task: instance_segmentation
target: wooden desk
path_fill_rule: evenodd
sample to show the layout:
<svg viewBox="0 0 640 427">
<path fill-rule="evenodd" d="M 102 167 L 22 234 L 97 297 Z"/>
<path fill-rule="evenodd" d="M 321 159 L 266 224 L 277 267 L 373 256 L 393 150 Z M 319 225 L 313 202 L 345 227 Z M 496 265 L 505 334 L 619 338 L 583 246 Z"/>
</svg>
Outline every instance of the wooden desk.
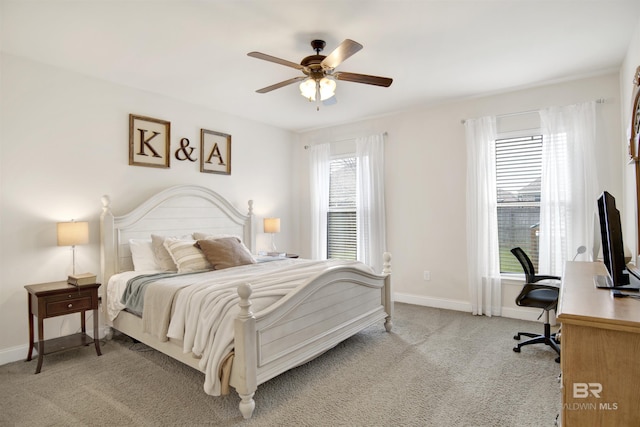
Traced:
<svg viewBox="0 0 640 427">
<path fill-rule="evenodd" d="M 592 276 L 607 273 L 603 263 L 577 262 L 566 262 L 558 307 L 557 317 L 562 324 L 561 343 L 562 396 L 561 422 L 562 427 L 585 426 L 640 426 L 640 300 L 629 298 L 614 298 L 609 290 L 596 289 Z"/>
</svg>

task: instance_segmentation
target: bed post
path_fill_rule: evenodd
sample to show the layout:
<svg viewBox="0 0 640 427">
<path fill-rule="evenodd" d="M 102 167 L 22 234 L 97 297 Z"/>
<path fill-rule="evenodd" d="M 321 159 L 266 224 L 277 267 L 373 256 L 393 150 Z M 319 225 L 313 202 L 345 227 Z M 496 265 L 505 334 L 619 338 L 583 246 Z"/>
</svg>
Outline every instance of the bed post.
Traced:
<svg viewBox="0 0 640 427">
<path fill-rule="evenodd" d="M 391 285 L 391 253 L 385 252 L 383 255 L 383 269 L 382 274 L 385 275 L 384 294 L 384 305 L 387 316 L 385 319 L 385 328 L 387 332 L 391 331 L 393 324 L 392 320 L 393 314 L 393 305 Z"/>
<path fill-rule="evenodd" d="M 101 252 L 100 256 L 101 264 L 101 277 L 99 277 L 103 284 L 100 289 L 101 294 L 105 293 L 108 279 L 115 273 L 115 257 L 116 251 L 114 239 L 114 218 L 110 208 L 111 201 L 109 195 L 102 195 L 101 200 L 103 205 L 100 220 L 100 243 Z M 106 295 L 102 295 L 104 312 L 106 313 Z"/>
<path fill-rule="evenodd" d="M 241 399 L 239 406 L 240 411 L 245 419 L 250 419 L 255 407 L 254 394 L 257 388 L 257 364 L 256 331 L 256 321 L 251 309 L 251 302 L 249 298 L 252 292 L 250 284 L 246 283 L 238 286 L 238 289 L 240 313 L 235 320 L 234 328 L 235 340 L 235 353 L 233 365 L 233 369 L 237 372 L 240 382 L 235 388 Z"/>
<path fill-rule="evenodd" d="M 249 200 L 248 205 L 247 222 L 245 225 L 244 230 L 245 234 L 244 239 L 245 244 L 248 244 L 251 252 L 255 254 L 256 252 L 256 240 L 255 238 L 256 234 L 254 228 L 253 200 Z"/>
</svg>

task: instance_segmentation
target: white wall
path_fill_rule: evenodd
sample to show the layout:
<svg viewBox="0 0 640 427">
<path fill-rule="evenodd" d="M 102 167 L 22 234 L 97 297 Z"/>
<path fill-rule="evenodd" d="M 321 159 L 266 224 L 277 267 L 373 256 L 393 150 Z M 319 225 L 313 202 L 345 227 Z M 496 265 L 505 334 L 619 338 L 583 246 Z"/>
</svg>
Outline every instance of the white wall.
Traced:
<svg viewBox="0 0 640 427">
<path fill-rule="evenodd" d="M 554 105 L 566 105 L 602 98 L 606 101 L 598 106 L 598 139 L 600 146 L 598 173 L 602 187 L 614 194 L 622 194 L 622 175 L 613 172 L 619 169 L 621 155 L 619 118 L 620 110 L 618 78 L 617 73 L 470 100 L 382 117 L 358 123 L 308 132 L 300 136 L 294 156 L 299 166 L 296 172 L 299 186 L 296 190 L 300 199 L 308 199 L 308 160 L 304 145 L 387 131 L 386 149 L 386 189 L 388 249 L 392 254 L 393 287 L 398 301 L 470 311 L 467 282 L 465 217 L 466 155 L 464 127 L 460 120 L 467 118 L 527 111 Z M 515 308 L 514 299 L 520 287 L 507 284 L 503 287 L 503 315 L 529 317 Z M 308 224 L 302 222 L 300 228 L 301 244 L 308 241 Z M 430 270 L 431 281 L 423 281 L 423 270 Z M 302 208 L 300 218 L 309 218 Z"/>
<path fill-rule="evenodd" d="M 1 55 L 1 110 L 0 179 L 0 350 L 0 364 L 25 357 L 28 338 L 26 294 L 23 285 L 64 279 L 71 271 L 71 253 L 69 248 L 56 246 L 56 222 L 74 219 L 90 221 L 90 245 L 77 247 L 77 271 L 99 272 L 99 215 L 101 211 L 101 195 L 111 195 L 114 214 L 125 214 L 139 202 L 160 190 L 178 184 L 197 184 L 211 188 L 230 200 L 241 212 L 246 212 L 248 200 L 253 198 L 257 223 L 258 249 L 268 249 L 269 239 L 262 232 L 261 217 L 278 216 L 282 218 L 282 231 L 277 237 L 279 247 L 292 252 L 299 250 L 293 243 L 291 181 L 291 150 L 293 135 L 286 131 L 139 90 L 110 83 L 9 55 Z M 161 169 L 128 165 L 128 117 L 130 113 L 171 121 L 171 168 Z M 232 134 L 232 172 L 230 176 L 199 173 L 199 162 L 179 161 L 172 156 L 182 138 L 188 138 L 192 146 L 199 147 L 200 128 Z M 45 320 L 45 338 L 74 333 L 79 327 L 79 315 Z"/>
</svg>

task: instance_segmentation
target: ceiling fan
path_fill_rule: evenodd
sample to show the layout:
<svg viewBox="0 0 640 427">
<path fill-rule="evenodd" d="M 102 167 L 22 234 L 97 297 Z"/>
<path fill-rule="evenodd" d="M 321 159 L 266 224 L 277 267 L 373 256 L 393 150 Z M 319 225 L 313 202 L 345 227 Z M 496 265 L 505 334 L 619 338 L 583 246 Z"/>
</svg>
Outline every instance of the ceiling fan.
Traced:
<svg viewBox="0 0 640 427">
<path fill-rule="evenodd" d="M 388 87 L 394 82 L 391 78 L 346 72 L 334 71 L 341 63 L 363 48 L 361 44 L 347 38 L 332 52 L 327 56 L 319 54 L 327 44 L 322 40 L 311 40 L 311 46 L 317 53 L 306 57 L 299 64 L 259 52 L 249 52 L 248 56 L 291 67 L 301 71 L 304 75 L 292 78 L 257 90 L 258 93 L 265 93 L 301 81 L 300 86 L 301 95 L 311 101 L 325 101 L 335 96 L 336 80 Z"/>
</svg>

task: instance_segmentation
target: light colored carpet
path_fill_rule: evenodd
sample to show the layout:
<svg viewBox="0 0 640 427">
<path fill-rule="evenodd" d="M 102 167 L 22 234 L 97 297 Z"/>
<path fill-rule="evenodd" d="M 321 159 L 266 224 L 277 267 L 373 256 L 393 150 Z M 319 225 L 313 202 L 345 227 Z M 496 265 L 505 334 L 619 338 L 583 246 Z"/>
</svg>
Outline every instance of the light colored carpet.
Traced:
<svg viewBox="0 0 640 427">
<path fill-rule="evenodd" d="M 560 407 L 559 364 L 554 362 L 555 353 L 543 345 L 526 346 L 519 355 L 513 352 L 513 335 L 518 331 L 542 332 L 543 324 L 496 317 L 478 317 L 465 313 L 396 303 L 393 333 L 386 333 L 382 324 L 370 327 L 313 361 L 281 375 L 258 387 L 255 397 L 256 407 L 252 420 L 244 421 L 237 408 L 239 399 L 235 393 L 222 397 L 207 396 L 202 389 L 204 375 L 140 344 L 134 344 L 126 337 L 118 336 L 102 345 L 103 356 L 97 357 L 92 346 L 45 356 L 42 372 L 34 376 L 36 361 L 11 363 L 0 367 L 0 426 L 237 426 L 546 426 L 552 426 Z"/>
</svg>

